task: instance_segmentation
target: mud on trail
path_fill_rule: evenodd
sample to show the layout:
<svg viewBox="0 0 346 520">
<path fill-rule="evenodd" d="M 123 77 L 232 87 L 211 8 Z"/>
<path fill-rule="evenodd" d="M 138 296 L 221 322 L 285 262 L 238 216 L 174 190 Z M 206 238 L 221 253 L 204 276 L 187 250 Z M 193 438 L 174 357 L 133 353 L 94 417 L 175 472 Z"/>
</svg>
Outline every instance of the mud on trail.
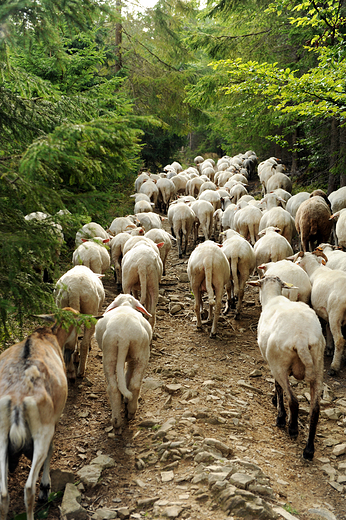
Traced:
<svg viewBox="0 0 346 520">
<path fill-rule="evenodd" d="M 345 424 L 342 406 L 338 419 L 328 419 L 323 410 L 335 408 L 337 400 L 345 397 L 345 367 L 335 380 L 326 375 L 331 359 L 325 359 L 325 374 L 326 394 L 318 427 L 314 461 L 308 462 L 301 458 L 308 432 L 309 389 L 302 383 L 293 382 L 300 404 L 299 422 L 300 430 L 298 440 L 290 440 L 287 431 L 276 428 L 276 411 L 271 402 L 273 391 L 273 378 L 258 349 L 256 338 L 260 307 L 257 289 L 248 286 L 245 293 L 243 309 L 239 320 L 235 320 L 232 314 L 220 317 L 216 339 L 209 339 L 210 324 L 205 324 L 204 331 L 197 331 L 193 308 L 194 302 L 186 274 L 187 258 L 179 259 L 174 246 L 169 255 L 166 274 L 162 279 L 155 334 L 149 364 L 143 384 L 138 412 L 133 421 L 125 425 L 121 435 L 114 435 L 110 424 L 111 414 L 102 367 L 102 354 L 94 339 L 88 362 L 86 377 L 70 387 L 66 408 L 57 429 L 51 468 L 72 472 L 78 482 L 77 471 L 101 453 L 115 459 L 115 467 L 104 470 L 98 485 L 83 490 L 81 504 L 91 517 L 102 507 L 113 511 L 124 507 L 118 517 L 143 518 L 172 518 L 221 520 L 227 518 L 238 518 L 237 514 L 222 509 L 222 501 L 203 474 L 206 464 L 199 462 L 204 456 L 195 456 L 205 448 L 204 439 L 213 439 L 229 447 L 230 452 L 222 457 L 225 462 L 237 459 L 258 466 L 262 472 L 263 494 L 258 495 L 272 507 L 281 506 L 301 520 L 314 520 L 323 518 L 308 510 L 332 511 L 338 520 L 346 519 L 346 508 L 343 482 L 346 478 L 346 455 L 333 455 L 333 447 L 345 441 Z M 24 511 L 23 489 L 30 465 L 26 459 L 22 458 L 15 474 L 8 477 L 11 502 L 9 518 Z M 104 308 L 118 295 L 113 277 L 108 273 L 104 279 L 106 294 Z M 47 519 L 60 519 L 59 500 L 50 507 Z M 160 427 L 171 418 L 171 424 L 166 433 L 160 434 Z M 176 440 L 176 449 L 161 449 Z M 211 463 L 216 465 L 220 458 L 216 457 Z"/>
</svg>

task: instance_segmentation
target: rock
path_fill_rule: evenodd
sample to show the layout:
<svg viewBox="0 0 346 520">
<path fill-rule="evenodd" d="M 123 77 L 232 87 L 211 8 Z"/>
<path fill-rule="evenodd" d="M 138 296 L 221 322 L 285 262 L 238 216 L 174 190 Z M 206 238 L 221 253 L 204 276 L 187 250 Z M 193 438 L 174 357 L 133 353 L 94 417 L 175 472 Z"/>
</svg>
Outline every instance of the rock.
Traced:
<svg viewBox="0 0 346 520">
<path fill-rule="evenodd" d="M 274 512 L 275 512 L 280 515 L 286 520 L 299 520 L 299 519 L 291 514 L 281 507 L 275 507 L 273 508 Z"/>
<path fill-rule="evenodd" d="M 168 471 L 162 471 L 161 474 L 161 478 L 162 482 L 169 482 L 173 480 L 174 480 L 174 471 L 172 470 Z"/>
<path fill-rule="evenodd" d="M 94 464 L 93 465 L 89 465 L 82 467 L 79 471 L 78 469 L 77 473 L 83 483 L 87 486 L 95 487 L 98 482 L 102 472 L 102 467 L 98 465 Z"/>
<path fill-rule="evenodd" d="M 249 484 L 255 481 L 255 478 L 251 476 L 244 473 L 234 473 L 230 478 L 230 483 L 236 486 L 237 488 L 246 489 Z"/>
<path fill-rule="evenodd" d="M 249 375 L 249 377 L 258 377 L 262 376 L 262 372 L 260 370 L 256 369 L 252 371 Z"/>
<path fill-rule="evenodd" d="M 329 481 L 330 486 L 337 490 L 338 492 L 343 493 L 344 491 L 345 486 L 343 486 L 343 485 L 333 481 Z"/>
<path fill-rule="evenodd" d="M 156 433 L 155 432 L 154 438 L 160 438 L 164 437 L 167 432 L 171 429 L 173 428 L 173 427 L 176 423 L 176 419 L 173 417 L 172 417 L 168 419 L 167 420 Z"/>
<path fill-rule="evenodd" d="M 322 415 L 328 419 L 331 420 L 338 420 L 341 415 L 341 410 L 337 408 L 329 408 L 325 410 L 323 410 L 321 411 L 321 415 Z"/>
<path fill-rule="evenodd" d="M 317 516 L 318 520 L 323 519 L 321 518 L 328 520 L 337 520 L 335 515 L 331 512 L 323 508 L 314 508 L 308 510 L 309 513 Z"/>
<path fill-rule="evenodd" d="M 88 513 L 79 503 L 81 499 L 81 494 L 73 484 L 67 482 L 60 510 L 61 517 L 64 517 L 68 520 L 84 520 L 88 518 Z"/>
<path fill-rule="evenodd" d="M 183 509 L 182 508 L 175 505 L 173 505 L 165 508 L 162 513 L 163 515 L 164 516 L 168 518 L 176 518 L 179 516 Z"/>
<path fill-rule="evenodd" d="M 163 386 L 163 389 L 170 394 L 173 394 L 181 390 L 182 389 L 182 385 L 180 384 L 168 384 Z"/>
<path fill-rule="evenodd" d="M 100 466 L 102 470 L 107 468 L 111 468 L 115 466 L 115 461 L 113 458 L 106 455 L 99 455 L 99 456 L 92 460 L 91 459 L 90 465 L 95 465 Z"/>
<path fill-rule="evenodd" d="M 241 379 L 236 383 L 240 386 L 247 389 L 260 394 L 263 394 L 263 392 L 262 390 L 255 387 L 251 385 L 245 381 Z"/>
<path fill-rule="evenodd" d="M 155 379 L 153 378 L 146 378 L 142 380 L 141 391 L 152 390 L 154 390 L 162 386 L 163 384 L 163 382 Z"/>
<path fill-rule="evenodd" d="M 169 312 L 173 315 L 179 312 L 183 309 L 183 305 L 179 303 L 175 303 L 173 302 L 169 304 Z"/>
<path fill-rule="evenodd" d="M 92 517 L 92 520 L 111 520 L 117 518 L 117 512 L 106 508 L 100 508 L 102 509 L 98 509 Z"/>
<path fill-rule="evenodd" d="M 230 447 L 229 447 L 224 443 L 216 439 L 212 438 L 205 438 L 203 442 L 203 447 L 205 448 L 210 446 L 216 449 L 222 453 L 223 455 L 228 456 L 231 452 L 232 451 Z"/>
<path fill-rule="evenodd" d="M 117 510 L 118 516 L 119 518 L 123 520 L 124 519 L 129 518 L 130 514 L 130 510 L 126 507 L 122 507 Z"/>
<path fill-rule="evenodd" d="M 327 475 L 330 477 L 335 476 L 337 472 L 336 472 L 335 468 L 332 467 L 331 464 L 326 464 L 322 466 L 321 465 L 321 470 Z"/>
<path fill-rule="evenodd" d="M 51 481 L 51 491 L 55 493 L 58 492 L 64 491 L 65 488 L 67 483 L 74 484 L 74 473 L 70 472 L 63 471 L 59 469 L 53 469 L 50 471 Z"/>
<path fill-rule="evenodd" d="M 338 456 L 342 455 L 346 453 L 346 443 L 344 443 L 335 446 L 332 452 L 332 454 Z"/>
<path fill-rule="evenodd" d="M 157 425 L 158 421 L 154 419 L 146 419 L 142 421 L 137 425 L 140 427 L 147 428 L 151 428 L 156 425 Z"/>
<path fill-rule="evenodd" d="M 188 274 L 186 273 L 180 273 L 179 278 L 178 277 L 179 281 L 179 282 L 184 283 L 189 283 L 189 281 Z"/>
<path fill-rule="evenodd" d="M 151 497 L 143 499 L 139 499 L 137 502 L 138 507 L 145 507 L 152 504 L 160 499 L 159 498 L 158 496 L 154 497 Z"/>
<path fill-rule="evenodd" d="M 194 461 L 198 463 L 201 462 L 212 462 L 218 458 L 208 451 L 202 451 L 195 456 Z"/>
</svg>

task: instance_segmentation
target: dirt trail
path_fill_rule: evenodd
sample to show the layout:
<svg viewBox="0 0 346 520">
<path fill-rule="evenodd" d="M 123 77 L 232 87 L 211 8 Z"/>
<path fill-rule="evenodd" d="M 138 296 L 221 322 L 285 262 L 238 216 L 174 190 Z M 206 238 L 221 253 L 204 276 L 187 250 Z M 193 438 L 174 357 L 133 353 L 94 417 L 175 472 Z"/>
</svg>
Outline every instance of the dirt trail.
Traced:
<svg viewBox="0 0 346 520">
<path fill-rule="evenodd" d="M 260 309 L 256 288 L 247 287 L 241 319 L 235 321 L 232 314 L 220 318 L 217 339 L 209 339 L 209 324 L 202 333 L 196 330 L 192 296 L 186 277 L 187 258 L 179 260 L 175 246 L 170 253 L 166 276 L 162 280 L 157 320 L 156 337 L 152 345 L 150 361 L 143 386 L 138 413 L 133 421 L 124 428 L 121 436 L 114 436 L 110 424 L 111 416 L 102 367 L 102 355 L 95 341 L 89 356 L 86 378 L 70 388 L 67 405 L 55 437 L 55 450 L 50 467 L 75 473 L 100 453 L 114 457 L 116 466 L 104 471 L 99 485 L 83 493 L 82 504 L 91 516 L 101 507 L 111 509 L 122 507 L 130 508 L 131 518 L 153 518 L 164 517 L 151 505 L 138 505 L 138 500 L 156 497 L 179 509 L 179 518 L 222 520 L 230 517 L 213 497 L 207 482 L 192 483 L 200 466 L 190 452 L 206 438 L 214 438 L 229 446 L 233 453 L 232 457 L 252 462 L 261 468 L 274 492 L 273 497 L 262 497 L 271 505 L 284 505 L 294 516 L 304 520 L 318 519 L 307 510 L 317 507 L 332 511 L 338 520 L 346 519 L 345 495 L 331 486 L 322 467 L 329 461 L 333 465 L 345 461 L 345 454 L 337 458 L 332 455 L 333 441 L 342 442 L 345 438 L 345 423 L 341 415 L 338 420 L 328 420 L 323 414 L 319 422 L 314 462 L 303 461 L 302 452 L 306 442 L 308 404 L 305 395 L 309 390 L 299 383 L 295 388 L 301 401 L 300 432 L 297 441 L 291 441 L 286 431 L 277 429 L 275 425 L 276 413 L 271 401 L 273 387 L 271 375 L 258 350 L 256 339 L 256 330 Z M 23 489 L 29 466 L 26 459 L 21 459 L 16 475 L 9 477 L 12 516 L 24 511 Z M 171 418 L 176 420 L 167 440 L 184 439 L 187 453 L 161 461 L 160 444 L 166 440 L 156 437 L 161 425 Z M 325 381 L 333 393 L 333 399 L 345 397 L 345 367 L 337 379 L 329 378 L 325 369 Z M 112 274 L 104 278 L 107 296 L 104 308 L 109 304 L 117 293 Z M 59 518 L 58 505 L 52 505 L 48 515 L 49 520 Z M 174 480 L 162 482 L 161 471 L 174 471 Z M 182 305 L 182 309 L 173 315 L 169 312 L 173 304 Z M 334 407 L 331 400 L 322 409 Z M 330 360 L 326 358 L 325 367 L 329 368 Z"/>
</svg>

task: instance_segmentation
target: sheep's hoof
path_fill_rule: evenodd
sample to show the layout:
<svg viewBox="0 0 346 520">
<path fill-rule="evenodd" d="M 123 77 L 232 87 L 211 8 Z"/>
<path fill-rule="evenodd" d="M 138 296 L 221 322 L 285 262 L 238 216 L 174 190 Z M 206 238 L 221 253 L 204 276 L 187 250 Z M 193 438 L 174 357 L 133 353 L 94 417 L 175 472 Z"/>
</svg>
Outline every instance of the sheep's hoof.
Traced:
<svg viewBox="0 0 346 520">
<path fill-rule="evenodd" d="M 298 437 L 298 428 L 296 427 L 292 428 L 290 426 L 288 432 L 291 439 L 294 440 Z"/>
<path fill-rule="evenodd" d="M 216 337 L 216 333 L 212 333 L 211 331 L 210 336 L 210 338 L 215 339 Z"/>
<path fill-rule="evenodd" d="M 240 312 L 236 312 L 234 318 L 235 320 L 239 320 L 240 318 Z"/>
<path fill-rule="evenodd" d="M 277 406 L 277 396 L 275 393 L 272 398 L 272 403 L 276 408 Z"/>
<path fill-rule="evenodd" d="M 330 368 L 328 372 L 328 376 L 329 375 L 333 377 L 337 376 L 337 371 L 335 369 L 331 368 Z"/>
<path fill-rule="evenodd" d="M 40 485 L 40 489 L 38 497 L 38 501 L 41 502 L 48 502 L 49 495 L 51 487 L 50 484 L 43 485 L 41 481 Z"/>
<path fill-rule="evenodd" d="M 197 326 L 197 331 L 201 331 L 202 333 L 203 329 L 203 326 Z"/>
<path fill-rule="evenodd" d="M 285 428 L 286 424 L 286 418 L 284 417 L 279 417 L 278 415 L 276 422 L 276 426 L 280 428 Z"/>
</svg>

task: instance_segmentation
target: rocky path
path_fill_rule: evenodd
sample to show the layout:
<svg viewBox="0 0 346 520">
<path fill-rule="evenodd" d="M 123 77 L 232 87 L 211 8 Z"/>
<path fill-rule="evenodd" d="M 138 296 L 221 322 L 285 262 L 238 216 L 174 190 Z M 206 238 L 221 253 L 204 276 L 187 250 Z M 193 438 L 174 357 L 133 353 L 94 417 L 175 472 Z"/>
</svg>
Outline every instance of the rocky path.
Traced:
<svg viewBox="0 0 346 520">
<path fill-rule="evenodd" d="M 142 389 L 139 409 L 136 418 L 124 428 L 120 436 L 115 436 L 110 425 L 111 416 L 102 369 L 102 355 L 95 341 L 89 358 L 86 378 L 70 388 L 68 403 L 55 437 L 55 450 L 52 460 L 53 487 L 58 490 L 60 479 L 80 483 L 76 486 L 68 485 L 69 503 L 66 492 L 62 507 L 68 518 L 83 519 L 129 518 L 134 519 L 166 518 L 219 520 L 236 518 L 259 519 L 284 518 L 292 520 L 346 519 L 345 493 L 346 489 L 346 423 L 345 368 L 338 379 L 329 379 L 326 372 L 321 419 L 318 428 L 315 459 L 310 463 L 303 460 L 302 453 L 306 441 L 309 404 L 309 390 L 305 385 L 292 380 L 300 402 L 300 433 L 297 441 L 291 441 L 287 432 L 275 427 L 276 414 L 271 402 L 273 379 L 257 348 L 256 330 L 260 309 L 257 291 L 250 286 L 246 289 L 243 313 L 240 320 L 235 321 L 231 315 L 220 319 L 217 339 L 209 339 L 209 324 L 203 332 L 197 332 L 193 309 L 193 301 L 186 275 L 187 258 L 179 261 L 175 247 L 170 254 L 167 273 L 162 281 L 157 318 L 156 336 L 152 346 L 150 363 Z M 17 473 L 9 479 L 12 516 L 24 511 L 23 488 L 28 469 L 27 461 L 22 459 Z M 116 290 L 111 274 L 104 280 L 107 293 L 106 306 L 113 300 Z M 60 519 L 60 499 L 51 504 L 47 519 Z"/>
</svg>

